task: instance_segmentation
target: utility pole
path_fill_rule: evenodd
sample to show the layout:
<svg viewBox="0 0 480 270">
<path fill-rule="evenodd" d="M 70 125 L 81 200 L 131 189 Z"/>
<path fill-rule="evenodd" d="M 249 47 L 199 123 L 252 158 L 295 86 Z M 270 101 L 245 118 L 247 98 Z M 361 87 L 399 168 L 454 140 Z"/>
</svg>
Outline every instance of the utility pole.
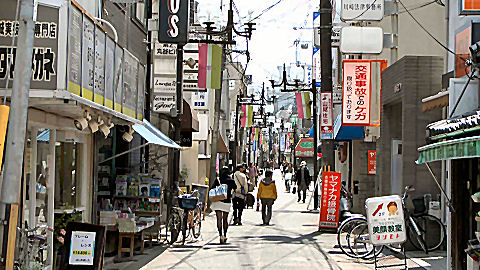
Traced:
<svg viewBox="0 0 480 270">
<path fill-rule="evenodd" d="M 320 40 L 321 48 L 320 46 L 321 64 L 321 92 L 333 92 L 332 75 L 332 51 L 331 42 L 332 20 L 332 7 L 329 0 L 320 0 Z M 329 165 L 334 171 L 335 169 L 334 140 L 321 140 L 322 144 L 322 165 Z M 314 95 L 314 106 L 316 106 L 316 98 Z M 314 199 L 318 199 L 317 192 Z M 318 148 L 316 144 L 314 148 Z M 318 179 L 314 179 L 315 182 Z"/>
<path fill-rule="evenodd" d="M 235 168 L 237 164 L 238 156 L 238 144 L 240 137 L 238 133 L 239 127 L 238 129 L 239 109 L 239 96 L 236 96 L 235 118 L 234 135 L 235 133 L 234 143 L 234 147 L 233 151 L 234 151 L 232 163 L 233 167 Z"/>
<path fill-rule="evenodd" d="M 13 269 L 17 222 L 18 216 L 20 187 L 23 168 L 25 138 L 27 119 L 29 90 L 30 86 L 34 35 L 33 31 L 34 27 L 33 22 L 33 0 L 20 0 L 19 27 L 19 32 L 16 53 L 15 70 L 11 98 L 11 110 L 8 125 L 8 132 L 6 144 L 5 163 L 5 169 L 3 172 L 3 180 L 1 193 L 0 212 L 0 220 L 2 223 L 0 234 L 2 238 L 1 242 L 3 246 L 3 235 L 7 235 L 7 250 L 2 252 L 2 255 L 6 253 L 5 260 L 5 269 Z M 9 213 L 8 222 L 5 222 L 7 209 Z M 9 234 L 4 234 L 6 228 Z"/>
<path fill-rule="evenodd" d="M 398 0 L 393 0 L 393 11 L 391 15 L 392 31 L 392 44 L 393 42 L 391 49 L 391 64 L 395 63 L 398 59 Z"/>
</svg>

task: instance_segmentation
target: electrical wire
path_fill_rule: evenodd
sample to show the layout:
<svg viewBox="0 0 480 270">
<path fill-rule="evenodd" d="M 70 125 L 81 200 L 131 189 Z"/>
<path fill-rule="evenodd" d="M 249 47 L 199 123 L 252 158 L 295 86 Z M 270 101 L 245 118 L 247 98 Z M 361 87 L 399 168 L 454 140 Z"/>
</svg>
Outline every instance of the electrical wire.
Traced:
<svg viewBox="0 0 480 270">
<path fill-rule="evenodd" d="M 6 104 L 7 94 L 7 90 L 9 86 L 10 77 L 9 79 L 10 73 L 10 66 L 8 62 L 8 54 L 5 59 L 7 67 L 6 68 L 6 85 L 3 98 L 3 103 L 1 104 Z M 11 46 L 12 54 L 12 64 L 14 59 L 13 56 L 13 48 L 15 44 L 16 35 L 15 30 L 16 28 L 14 24 L 14 29 L 12 36 Z M 15 21 L 14 23 L 15 25 L 18 21 L 20 1 L 21 0 L 17 0 L 17 2 L 15 14 Z"/>
<path fill-rule="evenodd" d="M 250 22 L 247 23 L 250 23 L 257 19 L 263 15 L 271 9 L 280 3 L 284 1 L 285 0 L 280 0 L 270 6 L 266 8 L 258 15 L 252 19 L 248 21 Z"/>
<path fill-rule="evenodd" d="M 465 62 L 467 62 L 467 60 L 460 55 L 457 54 L 453 51 L 447 47 L 443 44 L 426 29 L 413 15 L 410 11 L 410 10 L 406 8 L 406 7 L 401 0 L 398 0 L 398 2 L 402 5 L 405 10 L 414 21 L 433 39 L 442 47 L 449 52 L 463 60 Z"/>
<path fill-rule="evenodd" d="M 464 87 L 460 95 L 456 101 L 455 105 L 452 110 L 449 117 L 450 118 L 452 117 L 464 94 L 471 80 L 474 78 L 475 68 L 473 65 L 471 71 L 470 75 L 466 75 L 468 76 L 468 79 L 464 86 Z"/>
</svg>

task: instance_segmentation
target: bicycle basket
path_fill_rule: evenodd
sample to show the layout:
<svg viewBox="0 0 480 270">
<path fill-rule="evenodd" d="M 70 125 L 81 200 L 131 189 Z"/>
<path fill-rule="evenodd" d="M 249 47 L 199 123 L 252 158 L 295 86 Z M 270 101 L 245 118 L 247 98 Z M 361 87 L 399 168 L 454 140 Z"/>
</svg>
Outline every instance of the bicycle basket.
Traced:
<svg viewBox="0 0 480 270">
<path fill-rule="evenodd" d="M 179 196 L 178 199 L 179 204 L 180 208 L 184 209 L 185 210 L 191 210 L 195 209 L 198 201 L 198 198 L 196 197 L 185 197 Z"/>
<path fill-rule="evenodd" d="M 419 197 L 419 198 L 412 199 L 412 202 L 414 206 L 414 213 L 422 213 L 426 212 L 427 208 L 426 210 L 425 202 L 423 197 Z"/>
</svg>

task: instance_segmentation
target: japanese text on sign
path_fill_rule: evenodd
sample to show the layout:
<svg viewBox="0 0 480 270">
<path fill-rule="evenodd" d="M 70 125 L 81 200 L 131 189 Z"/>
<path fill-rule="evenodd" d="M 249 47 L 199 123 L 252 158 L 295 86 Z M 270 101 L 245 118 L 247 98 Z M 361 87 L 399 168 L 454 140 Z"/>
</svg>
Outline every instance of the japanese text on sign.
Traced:
<svg viewBox="0 0 480 270">
<path fill-rule="evenodd" d="M 94 258 L 95 240 L 96 233 L 94 232 L 72 231 L 71 240 L 70 254 L 69 259 L 69 265 L 93 265 Z"/>
<path fill-rule="evenodd" d="M 344 62 L 344 87 L 343 85 L 344 92 L 342 112 L 342 125 L 351 125 L 368 126 L 370 123 L 370 82 L 371 64 L 368 62 L 350 62 Z"/>
<path fill-rule="evenodd" d="M 341 173 L 333 172 L 324 172 L 322 178 L 321 208 L 320 209 L 320 221 L 319 223 L 320 227 L 325 227 L 334 228 L 338 227 L 339 213 L 339 204 L 341 185 Z"/>
<path fill-rule="evenodd" d="M 50 48 L 35 47 L 33 50 L 32 63 L 32 81 L 50 81 L 53 75 L 55 75 L 54 62 L 55 64 L 55 52 Z M 7 79 L 7 66 L 9 71 L 8 78 L 13 80 L 14 74 L 14 70 L 16 54 L 16 48 L 8 46 L 0 46 L 0 79 Z"/>
<path fill-rule="evenodd" d="M 368 227 L 369 233 L 372 244 L 377 245 L 381 245 L 397 243 L 402 243 L 406 241 L 406 236 L 402 200 L 397 194 L 392 196 L 378 197 L 366 199 Z"/>
</svg>

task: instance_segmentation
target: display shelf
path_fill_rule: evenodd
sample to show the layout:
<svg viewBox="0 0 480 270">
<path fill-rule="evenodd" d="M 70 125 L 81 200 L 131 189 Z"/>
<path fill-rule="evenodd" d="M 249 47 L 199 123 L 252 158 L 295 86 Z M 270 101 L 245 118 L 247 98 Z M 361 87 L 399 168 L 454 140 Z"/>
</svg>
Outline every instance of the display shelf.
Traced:
<svg viewBox="0 0 480 270">
<path fill-rule="evenodd" d="M 122 199 L 161 199 L 160 197 L 150 196 L 136 196 L 120 195 L 115 195 L 112 197 Z"/>
</svg>

